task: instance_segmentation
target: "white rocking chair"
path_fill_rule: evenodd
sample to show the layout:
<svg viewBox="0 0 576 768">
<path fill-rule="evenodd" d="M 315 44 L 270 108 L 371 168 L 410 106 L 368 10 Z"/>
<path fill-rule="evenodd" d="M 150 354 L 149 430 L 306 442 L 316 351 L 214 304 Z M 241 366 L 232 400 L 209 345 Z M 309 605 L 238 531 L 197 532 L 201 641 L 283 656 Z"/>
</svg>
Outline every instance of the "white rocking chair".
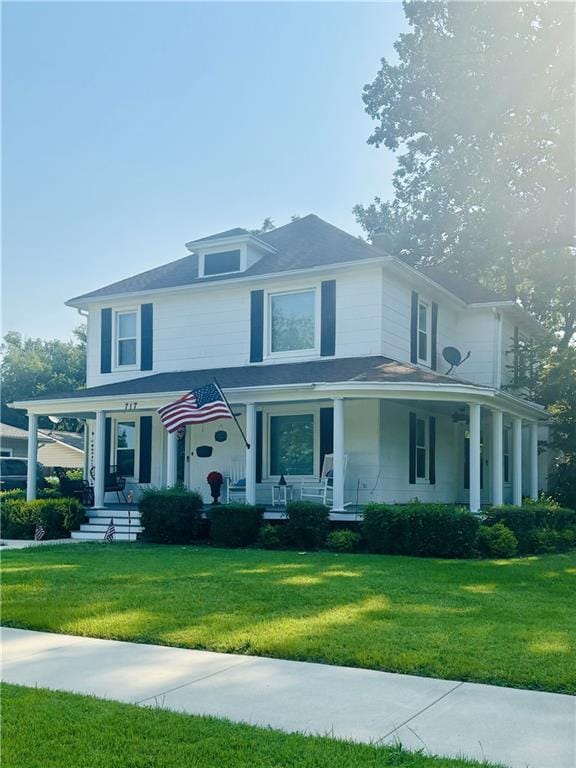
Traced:
<svg viewBox="0 0 576 768">
<path fill-rule="evenodd" d="M 312 500 L 323 503 L 325 505 L 331 505 L 333 502 L 333 454 L 325 454 L 322 467 L 319 483 L 302 485 L 301 490 L 301 500 Z M 344 476 L 346 473 L 348 456 L 344 454 Z"/>
<path fill-rule="evenodd" d="M 246 487 L 245 464 L 243 459 L 232 459 L 230 465 L 230 473 L 227 479 L 227 504 L 236 501 L 245 503 L 246 499 Z"/>
</svg>

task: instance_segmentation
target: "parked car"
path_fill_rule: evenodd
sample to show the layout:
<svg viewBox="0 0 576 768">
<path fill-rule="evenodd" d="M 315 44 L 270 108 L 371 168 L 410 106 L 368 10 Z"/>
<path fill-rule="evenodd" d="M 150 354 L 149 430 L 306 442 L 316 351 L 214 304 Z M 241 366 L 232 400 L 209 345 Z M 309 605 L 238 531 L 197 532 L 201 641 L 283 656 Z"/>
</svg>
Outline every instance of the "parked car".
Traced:
<svg viewBox="0 0 576 768">
<path fill-rule="evenodd" d="M 0 486 L 2 490 L 22 489 L 26 489 L 27 485 L 27 474 L 28 460 L 24 458 L 2 457 L 0 460 Z M 46 482 L 44 478 L 44 468 L 42 464 L 38 463 L 37 476 L 37 487 L 42 488 L 46 487 Z"/>
</svg>

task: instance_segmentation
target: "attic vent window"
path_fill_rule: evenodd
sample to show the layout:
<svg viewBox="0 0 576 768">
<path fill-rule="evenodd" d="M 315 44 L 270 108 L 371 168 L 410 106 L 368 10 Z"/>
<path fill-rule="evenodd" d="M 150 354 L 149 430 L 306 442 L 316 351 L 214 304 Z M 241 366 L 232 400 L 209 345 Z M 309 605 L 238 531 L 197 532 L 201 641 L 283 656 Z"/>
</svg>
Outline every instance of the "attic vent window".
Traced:
<svg viewBox="0 0 576 768">
<path fill-rule="evenodd" d="M 241 259 L 241 253 L 239 249 L 235 250 L 226 251 L 204 254 L 204 263 L 203 276 L 210 276 L 231 273 L 240 271 Z"/>
</svg>

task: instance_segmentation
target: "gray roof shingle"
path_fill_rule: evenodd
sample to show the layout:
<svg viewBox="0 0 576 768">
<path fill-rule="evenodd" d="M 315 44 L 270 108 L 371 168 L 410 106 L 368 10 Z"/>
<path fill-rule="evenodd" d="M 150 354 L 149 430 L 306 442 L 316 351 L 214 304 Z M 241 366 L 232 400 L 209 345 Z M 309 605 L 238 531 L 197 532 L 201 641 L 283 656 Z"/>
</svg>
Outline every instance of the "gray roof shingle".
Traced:
<svg viewBox="0 0 576 768">
<path fill-rule="evenodd" d="M 143 291 L 166 289 L 198 283 L 214 282 L 242 277 L 269 275 L 312 267 L 321 267 L 382 257 L 383 252 L 360 238 L 352 235 L 311 214 L 270 231 L 258 235 L 258 239 L 275 248 L 277 252 L 265 254 L 261 259 L 246 271 L 235 275 L 218 275 L 202 278 L 198 277 L 197 256 L 189 255 L 164 265 L 124 279 L 72 299 L 68 303 L 73 304 L 77 301 Z M 503 300 L 500 296 L 478 284 L 449 273 L 441 267 L 426 267 L 420 272 L 467 303 Z M 247 230 L 238 227 L 193 241 L 189 245 L 195 245 L 215 239 L 250 234 Z"/>
<path fill-rule="evenodd" d="M 39 399 L 80 399 L 96 397 L 154 394 L 165 392 L 183 392 L 211 383 L 215 377 L 223 389 L 307 384 L 352 382 L 389 383 L 423 383 L 448 384 L 469 383 L 406 363 L 401 363 L 383 356 L 347 358 L 264 365 L 253 365 L 215 369 L 160 373 L 145 377 L 88 388 L 66 393 L 49 395 Z"/>
</svg>

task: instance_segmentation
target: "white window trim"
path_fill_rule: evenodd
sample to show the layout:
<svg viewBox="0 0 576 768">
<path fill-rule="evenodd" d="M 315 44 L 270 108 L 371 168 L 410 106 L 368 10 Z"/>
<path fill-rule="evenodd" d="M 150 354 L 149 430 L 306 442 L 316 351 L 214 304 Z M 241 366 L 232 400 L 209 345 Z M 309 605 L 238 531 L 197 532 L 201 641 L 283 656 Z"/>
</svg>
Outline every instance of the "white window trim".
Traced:
<svg viewBox="0 0 576 768">
<path fill-rule="evenodd" d="M 140 359 L 141 335 L 140 307 L 129 306 L 131 307 L 122 307 L 114 309 L 113 336 L 113 367 L 114 371 L 125 371 L 140 370 L 141 361 Z M 125 314 L 130 314 L 132 313 L 136 314 L 136 360 L 135 364 L 127 365 L 119 365 L 119 316 Z"/>
<path fill-rule="evenodd" d="M 416 476 L 416 484 L 429 484 L 430 449 L 430 420 L 428 416 L 423 415 L 416 413 L 415 455 L 414 457 Z M 425 449 L 425 477 L 418 477 L 417 472 L 417 465 L 418 467 L 417 456 L 419 447 Z M 418 433 L 417 423 L 419 420 L 424 422 L 424 446 L 419 446 L 417 442 L 417 431 Z"/>
<path fill-rule="evenodd" d="M 129 412 L 113 418 L 112 423 L 112 444 L 110 452 L 111 460 L 110 464 L 114 466 L 118 466 L 117 455 L 117 432 L 119 423 L 131 422 L 135 422 L 135 436 L 134 459 L 134 475 L 124 478 L 130 482 L 137 482 L 139 474 L 139 463 L 140 433 L 140 416 L 131 415 Z"/>
<path fill-rule="evenodd" d="M 418 363 L 425 365 L 430 366 L 431 362 L 431 304 L 426 300 L 419 298 L 418 302 L 417 325 L 417 357 Z M 419 353 L 420 343 L 420 332 L 425 333 L 427 341 L 426 348 L 427 354 L 425 358 L 421 357 Z M 420 324 L 420 308 L 422 305 L 426 310 L 426 330 L 421 332 Z"/>
<path fill-rule="evenodd" d="M 312 358 L 319 357 L 320 353 L 321 319 L 320 292 L 318 284 L 306 287 L 290 290 L 269 291 L 266 295 L 264 319 L 266 344 L 265 345 L 265 359 L 299 359 L 305 357 Z M 314 346 L 310 348 L 277 352 L 272 352 L 272 301 L 274 297 L 295 294 L 300 293 L 314 293 Z"/>
<path fill-rule="evenodd" d="M 198 257 L 198 274 L 199 278 L 210 278 L 219 277 L 223 275 L 235 275 L 245 272 L 247 268 L 247 248 L 245 244 L 231 244 L 228 246 L 221 245 L 216 248 L 204 250 L 200 251 Z M 228 251 L 240 251 L 240 260 L 239 269 L 226 272 L 221 272 L 214 274 L 205 274 L 205 257 L 215 253 L 227 252 Z"/>
<path fill-rule="evenodd" d="M 309 483 L 318 478 L 320 474 L 319 458 L 320 446 L 320 407 L 315 405 L 304 407 L 297 405 L 278 408 L 263 408 L 262 428 L 263 466 L 263 482 L 277 483 L 280 475 L 270 475 L 271 465 L 271 447 L 270 442 L 271 436 L 270 417 L 279 416 L 312 415 L 314 426 L 313 432 L 314 436 L 313 445 L 313 475 L 285 475 L 288 484 Z"/>
</svg>

